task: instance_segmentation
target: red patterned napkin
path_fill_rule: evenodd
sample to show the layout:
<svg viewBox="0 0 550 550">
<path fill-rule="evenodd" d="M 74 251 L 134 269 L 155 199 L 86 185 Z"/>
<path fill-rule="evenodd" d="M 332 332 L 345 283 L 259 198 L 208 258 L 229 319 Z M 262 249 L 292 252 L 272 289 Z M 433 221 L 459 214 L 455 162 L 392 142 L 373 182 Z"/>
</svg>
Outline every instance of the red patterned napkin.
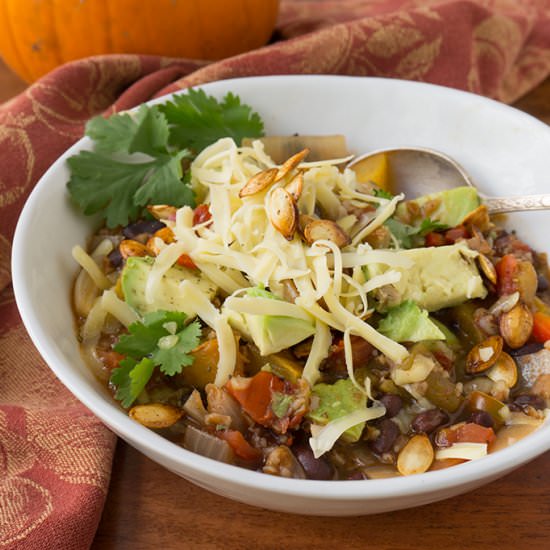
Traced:
<svg viewBox="0 0 550 550">
<path fill-rule="evenodd" d="M 52 161 L 81 136 L 86 119 L 101 112 L 128 108 L 158 95 L 200 83 L 239 76 L 298 73 L 317 74 L 376 75 L 432 82 L 469 90 L 510 103 L 550 75 L 550 6 L 546 0 L 363 0 L 283 0 L 275 42 L 270 46 L 213 64 L 131 55 L 103 56 L 70 63 L 43 78 L 0 109 L 0 548 L 61 549 L 87 548 L 92 542 L 107 492 L 115 437 L 61 386 L 38 355 L 27 336 L 17 312 L 10 283 L 11 240 L 18 215 L 30 190 Z"/>
</svg>

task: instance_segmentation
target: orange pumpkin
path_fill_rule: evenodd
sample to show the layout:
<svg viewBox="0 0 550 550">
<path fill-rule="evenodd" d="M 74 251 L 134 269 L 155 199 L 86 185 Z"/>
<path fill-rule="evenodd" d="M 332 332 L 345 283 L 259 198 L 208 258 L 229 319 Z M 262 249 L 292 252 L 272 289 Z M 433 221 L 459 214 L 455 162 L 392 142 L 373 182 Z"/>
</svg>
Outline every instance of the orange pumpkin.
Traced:
<svg viewBox="0 0 550 550">
<path fill-rule="evenodd" d="M 68 61 L 92 55 L 111 53 L 136 53 L 210 60 L 221 59 L 262 46 L 269 40 L 276 22 L 279 0 L 107 0 L 0 0 L 0 54 L 11 68 L 26 81 L 31 82 L 56 67 Z"/>
</svg>

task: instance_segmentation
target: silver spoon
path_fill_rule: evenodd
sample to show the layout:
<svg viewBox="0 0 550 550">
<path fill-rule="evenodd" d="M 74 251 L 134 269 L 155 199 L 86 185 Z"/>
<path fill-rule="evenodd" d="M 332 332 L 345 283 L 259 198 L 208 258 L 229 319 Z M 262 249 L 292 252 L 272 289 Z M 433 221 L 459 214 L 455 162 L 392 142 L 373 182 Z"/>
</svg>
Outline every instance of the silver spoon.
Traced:
<svg viewBox="0 0 550 550">
<path fill-rule="evenodd" d="M 448 156 L 440 152 L 429 148 L 413 147 L 377 150 L 358 157 L 352 160 L 347 166 L 357 172 L 362 163 L 378 154 L 386 153 L 390 171 L 390 191 L 395 194 L 404 193 L 407 199 L 416 197 L 460 186 L 466 186 L 476 187 L 471 178 L 467 173 L 458 163 Z M 477 192 L 491 214 L 521 211 L 540 210 L 550 209 L 550 194 L 528 195 L 523 195 L 504 197 L 489 197 Z"/>
</svg>

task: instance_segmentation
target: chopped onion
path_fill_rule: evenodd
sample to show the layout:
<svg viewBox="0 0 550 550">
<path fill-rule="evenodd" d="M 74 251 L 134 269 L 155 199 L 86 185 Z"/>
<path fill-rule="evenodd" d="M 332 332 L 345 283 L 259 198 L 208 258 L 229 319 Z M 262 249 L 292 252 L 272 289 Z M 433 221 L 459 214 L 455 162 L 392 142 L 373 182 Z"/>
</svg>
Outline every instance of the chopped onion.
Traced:
<svg viewBox="0 0 550 550">
<path fill-rule="evenodd" d="M 183 446 L 187 449 L 201 455 L 211 459 L 227 463 L 233 463 L 234 454 L 231 448 L 227 442 L 213 435 L 187 424 L 185 431 L 183 442 Z"/>
</svg>

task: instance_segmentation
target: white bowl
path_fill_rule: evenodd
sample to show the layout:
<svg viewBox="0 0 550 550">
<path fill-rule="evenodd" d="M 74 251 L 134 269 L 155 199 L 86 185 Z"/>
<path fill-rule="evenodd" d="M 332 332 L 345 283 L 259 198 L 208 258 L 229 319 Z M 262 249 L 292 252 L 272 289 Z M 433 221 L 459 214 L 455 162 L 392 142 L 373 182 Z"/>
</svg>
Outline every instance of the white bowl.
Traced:
<svg viewBox="0 0 550 550">
<path fill-rule="evenodd" d="M 362 481 L 320 481 L 285 479 L 254 472 L 217 462 L 189 452 L 136 423 L 125 414 L 82 362 L 75 337 L 69 292 L 77 269 L 70 252 L 74 244 L 83 243 L 93 228 L 93 221 L 77 213 L 68 201 L 65 185 L 69 175 L 64 159 L 82 150 L 91 148 L 91 141 L 85 137 L 54 163 L 37 185 L 27 201 L 17 226 L 13 251 L 13 277 L 16 300 L 25 325 L 34 343 L 50 367 L 71 392 L 118 435 L 156 462 L 196 484 L 218 494 L 256 506 L 294 513 L 337 516 L 377 513 L 424 504 L 462 493 L 493 480 L 550 449 L 550 423 L 511 447 L 481 459 L 447 469 L 409 477 Z M 429 146 L 447 153 L 463 165 L 486 194 L 543 193 L 550 173 L 550 128 L 532 117 L 493 101 L 471 94 L 426 84 L 384 79 L 324 76 L 275 76 L 221 81 L 203 86 L 206 92 L 219 98 L 230 90 L 257 110 L 265 120 L 266 134 L 345 134 L 353 151 L 359 154 L 374 149 L 403 146 Z M 510 223 L 537 250 L 549 252 L 550 216 L 545 212 L 510 216 Z"/>
</svg>

